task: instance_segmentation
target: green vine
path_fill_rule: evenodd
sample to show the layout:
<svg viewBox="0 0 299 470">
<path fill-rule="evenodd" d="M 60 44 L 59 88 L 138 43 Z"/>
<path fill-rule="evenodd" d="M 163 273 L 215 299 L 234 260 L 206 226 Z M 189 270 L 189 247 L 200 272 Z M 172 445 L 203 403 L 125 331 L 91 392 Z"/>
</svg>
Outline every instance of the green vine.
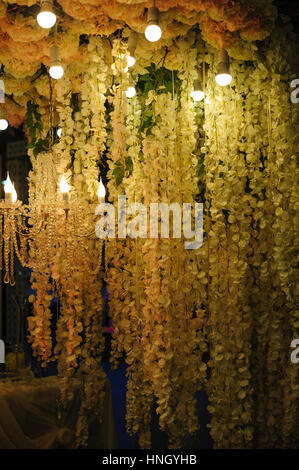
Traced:
<svg viewBox="0 0 299 470">
<path fill-rule="evenodd" d="M 177 71 L 172 71 L 163 67 L 157 68 L 156 64 L 152 63 L 149 67 L 146 67 L 147 73 L 140 76 L 137 85 L 137 89 L 142 98 L 146 100 L 150 91 L 155 91 L 156 94 L 171 93 L 176 92 L 178 101 L 179 101 L 181 85 L 181 81 L 178 77 Z M 160 116 L 155 116 L 150 106 L 143 112 L 140 127 L 140 133 L 145 133 L 146 135 L 150 135 L 153 127 L 158 124 L 161 120 Z"/>
<path fill-rule="evenodd" d="M 136 86 L 136 90 L 143 104 L 144 110 L 142 114 L 139 132 L 140 135 L 144 134 L 148 136 L 152 133 L 152 129 L 161 122 L 161 117 L 154 114 L 152 105 L 145 105 L 145 102 L 149 95 L 150 91 L 155 91 L 156 94 L 171 93 L 171 94 L 175 93 L 179 104 L 180 100 L 181 81 L 178 77 L 178 72 L 169 70 L 163 66 L 164 60 L 161 67 L 158 67 L 153 63 L 148 67 L 146 67 L 147 73 L 140 75 Z M 113 171 L 113 174 L 117 187 L 122 183 L 124 177 L 129 177 L 133 172 L 133 163 L 131 157 L 126 157 L 124 164 L 121 160 L 115 161 L 115 167 Z"/>
<path fill-rule="evenodd" d="M 133 172 L 133 163 L 131 157 L 126 157 L 125 160 L 125 167 L 122 163 L 121 160 L 116 161 L 115 166 L 116 164 L 116 168 L 113 170 L 113 174 L 115 178 L 116 184 L 117 187 L 121 184 L 124 177 L 129 177 Z"/>
<path fill-rule="evenodd" d="M 45 138 L 41 137 L 43 133 L 43 126 L 41 118 L 41 115 L 38 110 L 38 105 L 30 101 L 27 102 L 26 121 L 26 127 L 29 131 L 30 136 L 31 140 L 28 145 L 28 149 L 33 149 L 34 156 L 37 156 L 39 153 L 49 151 L 50 143 L 50 139 L 48 133 Z"/>
</svg>

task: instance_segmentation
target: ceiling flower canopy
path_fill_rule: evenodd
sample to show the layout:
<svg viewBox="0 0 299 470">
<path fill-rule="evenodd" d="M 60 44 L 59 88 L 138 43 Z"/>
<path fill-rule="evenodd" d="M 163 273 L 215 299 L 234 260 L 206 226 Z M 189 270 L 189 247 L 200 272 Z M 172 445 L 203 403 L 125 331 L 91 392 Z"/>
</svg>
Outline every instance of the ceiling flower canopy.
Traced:
<svg viewBox="0 0 299 470">
<path fill-rule="evenodd" d="M 251 41 L 261 40 L 268 36 L 273 26 L 277 10 L 272 5 L 272 0 L 252 0 L 248 1 L 240 0 L 159 0 L 155 3 L 161 12 L 160 19 L 164 39 L 173 39 L 180 35 L 185 35 L 194 25 L 198 24 L 205 40 L 216 48 L 228 47 L 240 40 Z M 152 1 L 132 0 L 79 0 L 75 2 L 71 0 L 57 0 L 56 5 L 59 16 L 62 20 L 60 26 L 68 35 L 69 40 L 77 34 L 109 35 L 126 26 L 139 33 L 143 33 L 145 28 L 147 8 L 152 5 Z M 2 0 L 0 8 L 0 41 L 3 52 L 4 64 L 8 61 L 6 52 L 10 52 L 12 57 L 18 59 L 19 43 L 31 45 L 31 54 L 22 54 L 23 62 L 32 63 L 32 59 L 43 62 L 48 54 L 48 44 L 50 40 L 51 31 L 41 29 L 36 22 L 37 3 L 33 0 L 18 0 L 13 6 L 6 0 Z"/>
<path fill-rule="evenodd" d="M 246 60 L 254 58 L 256 48 L 254 41 L 265 39 L 271 32 L 276 16 L 276 9 L 272 5 L 272 0 L 157 0 L 156 5 L 160 11 L 160 23 L 163 33 L 162 40 L 154 44 L 147 43 L 144 36 L 147 18 L 147 9 L 152 6 L 152 0 L 66 0 L 56 0 L 54 4 L 59 18 L 57 36 L 57 42 L 62 60 L 67 66 L 81 67 L 86 56 L 86 42 L 83 38 L 92 35 L 110 36 L 118 31 L 124 33 L 130 29 L 139 33 L 137 55 L 144 60 L 143 66 L 149 65 L 153 61 L 153 55 L 159 61 L 166 45 L 169 51 L 169 58 L 176 55 L 176 41 L 181 37 L 185 37 L 190 30 L 195 28 L 200 31 L 203 41 L 215 48 L 226 48 L 232 57 Z M 6 0 L 0 0 L 0 61 L 8 95 L 14 98 L 8 109 L 10 125 L 18 125 L 24 120 L 25 106 L 29 96 L 22 97 L 23 93 L 18 94 L 17 89 L 36 95 L 36 91 L 30 84 L 40 70 L 42 64 L 48 67 L 50 63 L 50 50 L 54 40 L 54 29 L 42 29 L 35 20 L 40 5 L 34 0 L 17 0 L 14 4 Z M 172 68 L 176 67 L 172 61 Z"/>
</svg>

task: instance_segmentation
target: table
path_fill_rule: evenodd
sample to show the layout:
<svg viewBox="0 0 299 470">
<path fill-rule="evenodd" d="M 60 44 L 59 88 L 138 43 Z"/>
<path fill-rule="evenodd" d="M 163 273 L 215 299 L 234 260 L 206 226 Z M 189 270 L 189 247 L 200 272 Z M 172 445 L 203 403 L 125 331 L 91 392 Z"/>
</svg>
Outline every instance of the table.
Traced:
<svg viewBox="0 0 299 470">
<path fill-rule="evenodd" d="M 57 401 L 59 394 L 58 380 L 56 377 L 36 379 L 29 383 L 17 381 L 0 380 L 0 449 L 36 449 L 75 448 L 75 438 L 74 434 L 80 405 L 80 384 L 74 385 L 73 398 L 63 415 L 63 421 L 58 425 Z M 105 395 L 102 420 L 101 421 L 93 414 L 89 420 L 89 435 L 88 448 L 97 449 L 117 449 L 117 441 L 114 420 L 110 382 L 106 379 L 105 386 Z M 65 430 L 64 437 L 68 437 L 63 445 L 59 440 L 61 433 L 61 427 Z"/>
</svg>

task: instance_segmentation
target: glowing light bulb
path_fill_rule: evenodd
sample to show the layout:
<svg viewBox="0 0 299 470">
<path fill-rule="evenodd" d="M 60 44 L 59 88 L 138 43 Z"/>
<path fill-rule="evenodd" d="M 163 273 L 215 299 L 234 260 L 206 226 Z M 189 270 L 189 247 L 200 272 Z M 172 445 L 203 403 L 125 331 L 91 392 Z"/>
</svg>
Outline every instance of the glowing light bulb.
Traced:
<svg viewBox="0 0 299 470">
<path fill-rule="evenodd" d="M 145 31 L 145 36 L 148 41 L 152 42 L 156 42 L 161 39 L 162 33 L 161 29 L 158 24 L 150 24 L 152 25 L 148 25 Z"/>
<path fill-rule="evenodd" d="M 197 80 L 195 82 L 194 80 L 193 90 L 191 93 L 191 97 L 192 97 L 194 101 L 199 102 L 199 101 L 203 100 L 204 96 L 204 92 L 202 91 L 200 82 L 201 81 Z"/>
<path fill-rule="evenodd" d="M 0 130 L 3 131 L 7 129 L 8 127 L 8 121 L 6 119 L 2 118 L 0 120 Z"/>
<path fill-rule="evenodd" d="M 64 72 L 64 70 L 62 66 L 60 65 L 52 65 L 50 68 L 49 72 L 52 78 L 57 80 L 59 79 L 63 76 Z"/>
<path fill-rule="evenodd" d="M 7 173 L 7 177 L 4 186 L 5 198 L 5 202 L 10 203 L 14 202 L 13 201 L 14 186 L 13 185 L 10 179 L 9 174 L 10 173 Z"/>
<path fill-rule="evenodd" d="M 125 94 L 126 92 L 126 97 L 129 98 L 131 98 L 135 96 L 136 92 L 136 90 L 134 86 L 129 86 L 126 91 Z"/>
<path fill-rule="evenodd" d="M 136 61 L 135 56 L 134 58 L 131 54 L 129 57 L 128 55 L 128 68 L 129 68 L 135 65 Z"/>
<path fill-rule="evenodd" d="M 60 138 L 62 134 L 62 128 L 58 128 L 57 131 L 57 136 Z"/>
<path fill-rule="evenodd" d="M 124 70 L 126 72 L 129 70 L 127 69 L 131 67 L 135 64 L 136 60 L 134 56 L 134 53 L 132 53 L 128 56 L 125 56 L 125 54 L 121 54 L 120 57 L 122 59 L 124 59 L 125 58 L 127 66 Z"/>
<path fill-rule="evenodd" d="M 49 72 L 51 77 L 58 80 L 59 79 L 63 76 L 64 72 L 64 70 L 61 64 L 60 58 L 59 55 L 59 49 L 55 42 L 50 51 L 51 63 Z"/>
<path fill-rule="evenodd" d="M 230 73 L 229 64 L 229 57 L 227 51 L 223 50 L 221 50 L 220 52 L 219 50 L 218 68 L 218 72 L 216 76 L 216 83 L 221 86 L 226 86 L 230 84 L 232 80 L 232 77 Z"/>
<path fill-rule="evenodd" d="M 145 36 L 147 40 L 151 42 L 155 42 L 159 40 L 161 38 L 162 34 L 161 27 L 160 29 L 159 22 L 159 10 L 155 7 L 153 7 L 148 9 L 148 18 L 147 20 L 148 24 L 145 31 Z"/>
<path fill-rule="evenodd" d="M 7 109 L 3 108 L 1 109 L 0 110 L 0 130 L 6 130 L 8 127 L 8 123 L 7 119 L 6 110 Z"/>
<path fill-rule="evenodd" d="M 194 90 L 191 94 L 192 97 L 194 101 L 198 102 L 202 100 L 203 100 L 204 96 L 204 92 L 199 90 Z"/>
<path fill-rule="evenodd" d="M 41 11 L 37 16 L 37 21 L 40 26 L 45 29 L 48 29 L 54 26 L 56 22 L 56 16 L 53 12 L 45 11 Z"/>
<path fill-rule="evenodd" d="M 102 179 L 100 179 L 99 187 L 97 193 L 99 201 L 100 202 L 104 202 L 104 198 L 105 198 L 106 191 L 105 187 L 102 182 Z"/>
<path fill-rule="evenodd" d="M 216 77 L 216 81 L 218 85 L 223 86 L 227 86 L 231 83 L 232 79 L 232 76 L 229 74 L 217 74 Z"/>
<path fill-rule="evenodd" d="M 47 0 L 42 2 L 41 9 L 37 16 L 37 21 L 40 26 L 45 29 L 48 29 L 54 26 L 56 22 L 56 16 L 54 12 L 53 11 L 53 5 L 51 1 Z"/>
</svg>

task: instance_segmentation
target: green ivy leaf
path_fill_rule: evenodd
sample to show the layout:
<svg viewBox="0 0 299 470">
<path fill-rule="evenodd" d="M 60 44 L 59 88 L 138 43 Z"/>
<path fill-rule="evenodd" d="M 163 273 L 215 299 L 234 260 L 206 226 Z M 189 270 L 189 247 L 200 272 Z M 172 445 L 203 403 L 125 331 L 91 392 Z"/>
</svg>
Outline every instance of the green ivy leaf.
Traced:
<svg viewBox="0 0 299 470">
<path fill-rule="evenodd" d="M 132 157 L 126 157 L 125 160 L 126 166 L 126 170 L 129 174 L 130 176 L 133 172 L 133 162 L 131 158 Z"/>
<path fill-rule="evenodd" d="M 125 171 L 123 166 L 121 165 L 119 166 L 118 166 L 113 170 L 113 174 L 115 178 L 116 184 L 116 186 L 119 186 L 122 182 L 124 177 Z"/>
</svg>

